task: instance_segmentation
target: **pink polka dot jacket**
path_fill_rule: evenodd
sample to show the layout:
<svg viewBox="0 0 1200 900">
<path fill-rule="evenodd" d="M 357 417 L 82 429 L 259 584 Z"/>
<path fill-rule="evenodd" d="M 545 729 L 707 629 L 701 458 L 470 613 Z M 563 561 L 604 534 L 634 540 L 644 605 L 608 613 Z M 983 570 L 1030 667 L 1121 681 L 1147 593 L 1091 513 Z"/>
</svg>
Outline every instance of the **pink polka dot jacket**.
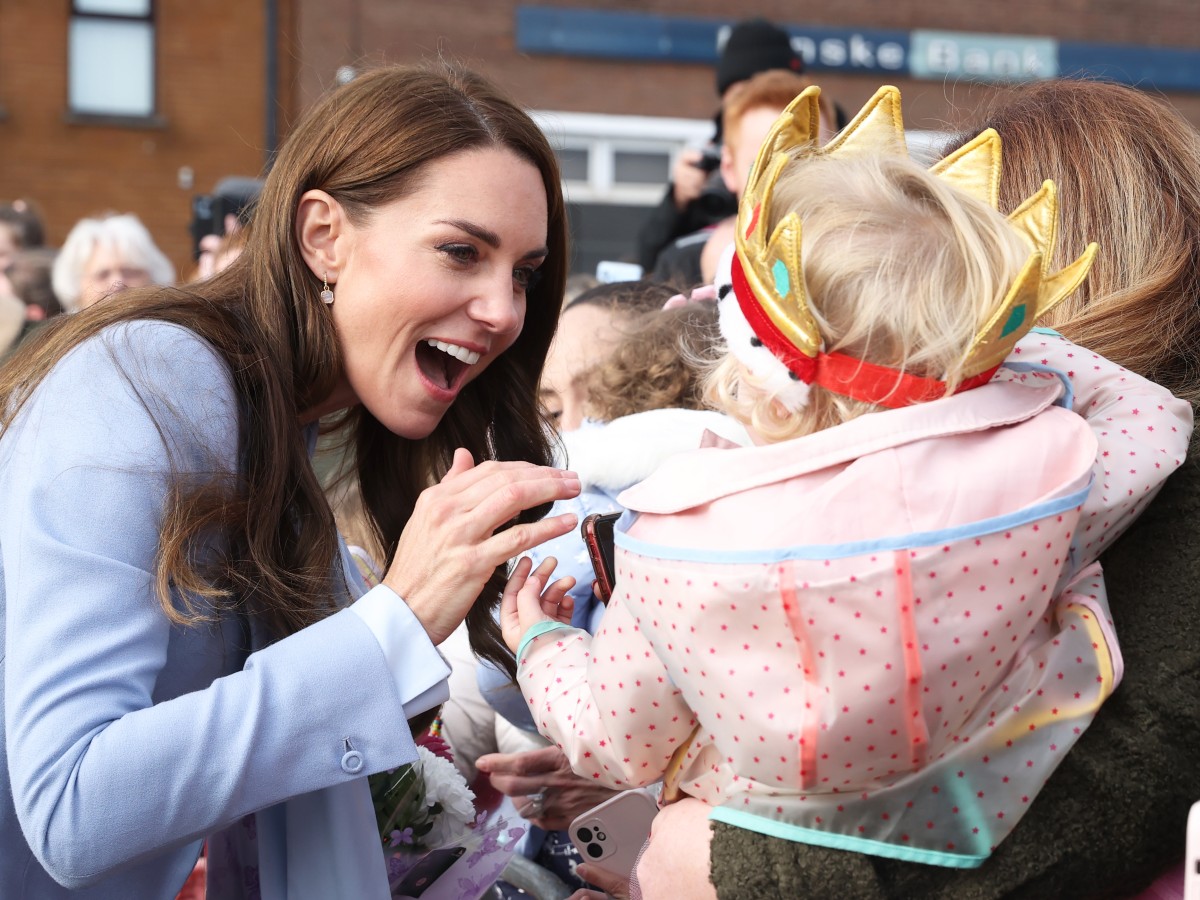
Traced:
<svg viewBox="0 0 1200 900">
<path fill-rule="evenodd" d="M 783 838 L 920 862 L 965 867 L 979 865 L 1010 830 L 1122 676 L 1097 558 L 1182 462 L 1192 427 L 1191 408 L 1159 387 L 1048 332 L 1028 335 L 992 383 L 954 397 L 866 416 L 800 439 L 759 447 L 709 448 L 678 455 L 618 499 L 630 510 L 618 535 L 617 587 L 596 635 L 550 622 L 531 628 L 518 651 L 519 683 L 540 730 L 566 752 L 577 772 L 617 789 L 655 782 L 682 746 L 679 787 L 713 806 L 712 818 Z"/>
</svg>

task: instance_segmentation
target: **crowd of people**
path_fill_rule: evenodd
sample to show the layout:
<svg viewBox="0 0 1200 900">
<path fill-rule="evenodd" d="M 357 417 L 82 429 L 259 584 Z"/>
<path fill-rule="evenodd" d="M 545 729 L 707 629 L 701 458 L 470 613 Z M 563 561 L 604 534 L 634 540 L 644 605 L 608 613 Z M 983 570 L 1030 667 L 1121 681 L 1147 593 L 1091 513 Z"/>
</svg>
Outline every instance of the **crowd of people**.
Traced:
<svg viewBox="0 0 1200 900">
<path fill-rule="evenodd" d="M 1183 823 L 1200 790 L 1197 612 L 1191 576 L 1200 554 L 1189 528 L 1200 477 L 1191 453 L 1200 364 L 1200 134 L 1166 103 L 1132 87 L 1076 79 L 1006 88 L 927 164 L 908 153 L 899 91 L 884 86 L 853 116 L 810 82 L 784 31 L 757 18 L 734 27 L 718 66 L 713 148 L 684 155 L 633 249 L 648 276 L 609 284 L 570 271 L 569 229 L 554 149 L 529 115 L 482 76 L 450 65 L 380 66 L 334 88 L 298 121 L 265 175 L 198 244 L 198 266 L 182 279 L 134 214 L 82 218 L 54 250 L 34 199 L 0 206 L 0 788 L 0 897 L 386 898 L 394 895 L 367 777 L 413 763 L 432 735 L 472 787 L 479 816 L 518 815 L 528 828 L 517 850 L 545 878 L 532 884 L 514 868 L 470 898 L 939 898 L 1182 896 Z M 579 855 L 570 824 L 623 792 L 651 788 L 658 809 L 634 866 L 618 872 Z M 593 513 L 618 514 L 612 596 L 599 591 L 579 525 Z"/>
</svg>

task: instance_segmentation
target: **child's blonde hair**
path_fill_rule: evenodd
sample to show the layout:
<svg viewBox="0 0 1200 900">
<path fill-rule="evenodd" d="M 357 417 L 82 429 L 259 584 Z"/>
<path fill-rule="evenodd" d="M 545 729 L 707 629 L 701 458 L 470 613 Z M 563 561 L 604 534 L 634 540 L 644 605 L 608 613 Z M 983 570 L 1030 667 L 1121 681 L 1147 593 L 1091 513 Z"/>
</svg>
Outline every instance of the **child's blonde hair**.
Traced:
<svg viewBox="0 0 1200 900">
<path fill-rule="evenodd" d="M 907 158 L 880 156 L 844 158 L 800 156 L 787 166 L 774 188 L 767 232 L 793 210 L 802 220 L 802 272 L 826 352 L 836 352 L 912 375 L 943 380 L 951 393 L 961 380 L 961 364 L 975 335 L 1000 304 L 1031 251 L 999 212 L 947 184 Z M 768 441 L 782 440 L 821 430 L 884 407 L 850 399 L 813 384 L 807 404 L 792 413 L 728 352 L 710 375 L 705 390 L 709 402 L 739 419 Z"/>
</svg>

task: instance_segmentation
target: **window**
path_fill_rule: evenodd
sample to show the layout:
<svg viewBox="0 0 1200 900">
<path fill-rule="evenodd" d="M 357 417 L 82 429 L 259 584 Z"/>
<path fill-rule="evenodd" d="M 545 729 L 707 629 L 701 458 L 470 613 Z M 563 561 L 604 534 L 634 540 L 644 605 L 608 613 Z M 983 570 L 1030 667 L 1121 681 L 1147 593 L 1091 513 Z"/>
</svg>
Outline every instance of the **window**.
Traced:
<svg viewBox="0 0 1200 900">
<path fill-rule="evenodd" d="M 68 99 L 70 113 L 91 116 L 150 118 L 155 114 L 155 29 L 153 17 L 153 0 L 73 0 L 68 45 L 69 70 Z"/>
<path fill-rule="evenodd" d="M 589 154 L 587 148 L 557 148 L 556 153 L 560 169 L 561 178 L 565 181 L 586 182 L 588 178 L 588 158 Z"/>
<path fill-rule="evenodd" d="M 700 120 L 551 111 L 533 111 L 532 116 L 546 134 L 558 158 L 572 234 L 572 272 L 593 272 L 602 260 L 631 260 L 637 235 L 651 209 L 662 200 L 675 161 L 685 148 L 702 146 L 713 138 L 713 120 Z M 935 132 L 907 131 L 906 136 L 910 153 L 929 166 L 946 136 Z"/>
<path fill-rule="evenodd" d="M 592 273 L 601 261 L 627 261 L 633 258 L 636 235 L 651 209 L 662 200 L 674 160 L 685 147 L 702 145 L 713 133 L 713 121 L 566 112 L 537 111 L 532 114 L 546 134 L 558 157 L 571 233 L 571 272 Z"/>
<path fill-rule="evenodd" d="M 657 151 L 639 151 L 614 149 L 613 158 L 613 178 L 615 183 L 652 185 L 660 188 L 670 180 L 670 168 L 671 160 L 669 148 L 663 148 Z"/>
<path fill-rule="evenodd" d="M 538 111 L 532 114 L 554 146 L 568 199 L 575 202 L 643 206 L 652 206 L 658 203 L 669 180 L 674 159 L 686 146 L 699 146 L 712 136 L 712 121 L 562 112 Z"/>
</svg>

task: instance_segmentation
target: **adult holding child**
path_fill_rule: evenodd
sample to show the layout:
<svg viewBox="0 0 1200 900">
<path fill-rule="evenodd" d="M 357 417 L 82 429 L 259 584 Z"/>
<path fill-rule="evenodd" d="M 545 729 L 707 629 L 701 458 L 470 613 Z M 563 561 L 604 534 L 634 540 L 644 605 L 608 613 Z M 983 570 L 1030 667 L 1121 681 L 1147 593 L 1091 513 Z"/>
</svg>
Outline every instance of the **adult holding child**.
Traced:
<svg viewBox="0 0 1200 900">
<path fill-rule="evenodd" d="M 381 68 L 331 92 L 298 123 L 274 162 L 242 254 L 224 271 L 188 287 L 133 289 L 49 325 L 44 339 L 22 347 L 0 372 L 0 560 L 5 764 L 0 769 L 0 896 L 161 897 L 178 891 L 208 837 L 210 897 L 387 897 L 387 876 L 365 776 L 417 759 L 407 722 L 444 700 L 448 668 L 434 648 L 466 617 L 476 651 L 503 664 L 505 656 L 492 615 L 509 557 L 575 527 L 570 516 L 537 521 L 547 504 L 576 494 L 578 481 L 555 468 L 535 390 L 557 319 L 566 272 L 566 224 L 554 154 L 533 120 L 479 76 L 450 69 Z M 367 592 L 339 537 L 310 460 L 321 417 L 341 412 L 370 522 L 388 556 L 383 584 Z"/>
<path fill-rule="evenodd" d="M 1134 895 L 1164 871 L 1178 875 L 1188 806 L 1200 796 L 1200 761 L 1194 751 L 1200 713 L 1195 703 L 1200 656 L 1195 624 L 1200 616 L 1195 589 L 1200 556 L 1191 525 L 1200 502 L 1200 468 L 1191 456 L 1121 539 L 1101 556 L 1113 618 L 1125 656 L 1125 677 L 1010 835 L 978 870 L 955 870 L 916 865 L 784 841 L 713 823 L 711 876 L 719 897 L 937 898 L 1093 897 Z M 999 208 L 1012 211 L 1046 178 L 1056 182 L 1065 212 L 1060 222 L 1055 265 L 1075 257 L 1093 237 L 1105 242 L 1085 284 L 1043 320 L 1080 345 L 1159 383 L 1196 405 L 1200 382 L 1200 135 L 1169 104 L 1134 88 L 1091 80 L 1062 80 L 1019 85 L 1003 92 L 963 134 L 992 126 L 1004 142 Z M 690 847 L 689 839 L 709 840 L 708 822 L 666 819 L 662 834 Z"/>
<path fill-rule="evenodd" d="M 542 729 L 562 743 L 575 766 L 605 783 L 634 786 L 680 765 L 675 787 L 693 796 L 665 809 L 638 869 L 644 896 L 808 896 L 808 845 L 953 868 L 978 867 L 1003 840 L 1121 677 L 1121 656 L 1109 628 L 1097 556 L 1137 515 L 1182 459 L 1191 430 L 1191 408 L 1163 389 L 1052 333 L 1024 333 L 1080 283 L 1095 247 L 1053 266 L 1057 212 L 1054 184 L 1044 183 L 1005 222 L 995 211 L 1001 151 L 995 132 L 984 132 L 926 174 L 907 160 L 895 90 L 883 89 L 824 153 L 814 151 L 815 96 L 799 97 L 763 147 L 739 216 L 738 245 L 720 324 L 730 350 L 713 383 L 721 403 L 749 424 L 763 446 L 680 456 L 619 499 L 639 514 L 618 537 L 618 585 L 596 640 L 563 629 L 554 607 L 561 589 L 524 562 L 509 583 L 502 614 L 507 641 L 517 646 L 520 683 Z M 714 893 L 703 858 L 708 829 L 691 827 L 702 799 L 717 825 L 713 854 L 742 834 L 741 855 L 763 869 L 768 888 L 725 878 Z M 781 841 L 798 849 L 784 885 L 762 848 Z M 853 881 L 829 880 L 823 889 L 853 897 Z"/>
</svg>

